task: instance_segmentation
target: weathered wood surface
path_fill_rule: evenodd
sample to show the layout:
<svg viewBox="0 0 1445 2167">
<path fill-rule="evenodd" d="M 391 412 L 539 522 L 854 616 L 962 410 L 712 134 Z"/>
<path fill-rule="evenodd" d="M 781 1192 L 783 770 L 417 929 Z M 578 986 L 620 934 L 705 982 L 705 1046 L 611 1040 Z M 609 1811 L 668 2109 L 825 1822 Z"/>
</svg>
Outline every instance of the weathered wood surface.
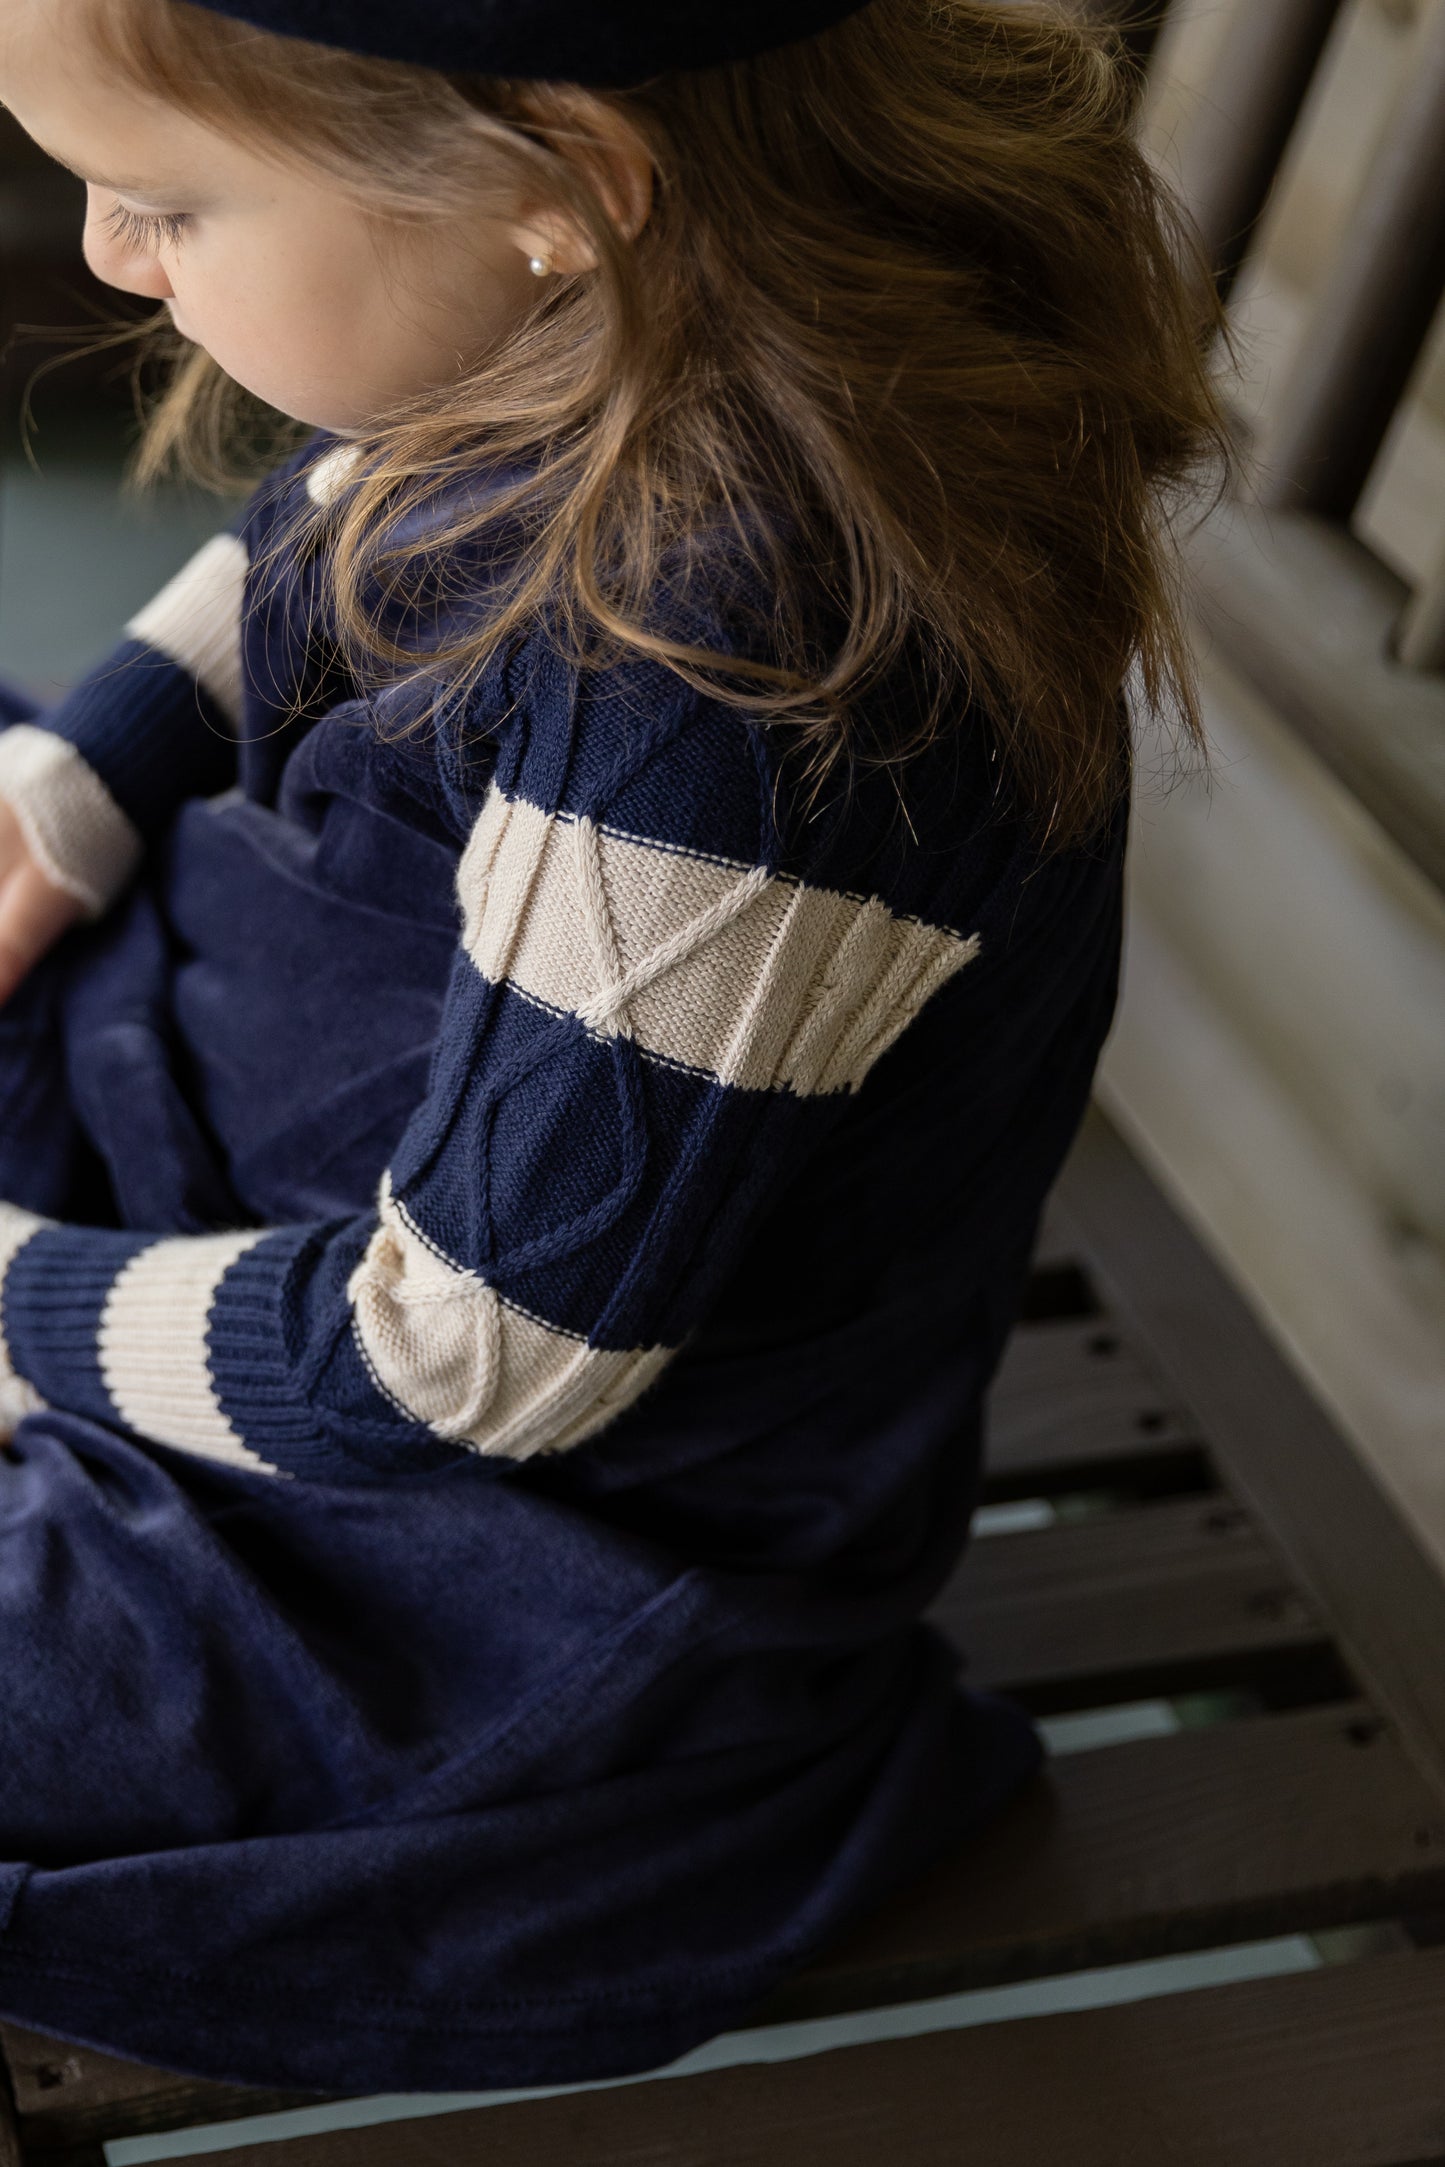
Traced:
<svg viewBox="0 0 1445 2167">
<path fill-rule="evenodd" d="M 1445 2160 L 1445 1952 L 1330 1967 L 1308 1974 L 836 2051 L 793 2061 L 562 2097 L 226 2151 L 227 2167 L 519 2167 L 779 2167 L 872 2167 L 889 2160 L 915 2167 L 1035 2167 L 1054 2160 L 1081 2167 L 1391 2167 L 1422 2167 Z"/>
<path fill-rule="evenodd" d="M 1218 1495 L 1146 1504 L 1071 1524 L 975 1541 L 931 1615 L 967 1657 L 971 1681 L 1013 1693 L 1037 1710 L 1054 1711 L 1223 1685 L 1255 1683 L 1267 1692 L 1329 1676 L 1329 1627 L 1294 1584 L 1279 1558 L 1238 1506 Z"/>
<path fill-rule="evenodd" d="M 223 2086 L 136 2064 L 11 2025 L 2 2025 L 0 2039 L 24 2133 L 27 2157 L 36 2158 L 124 2133 L 173 2128 L 311 2102 L 317 2095 Z M 0 2149 L 0 2167 L 7 2165 Z"/>
<path fill-rule="evenodd" d="M 1046 1488 L 1052 1482 L 1076 1483 L 1086 1474 L 1101 1485 L 1139 1462 L 1197 1457 L 1198 1446 L 1187 1422 L 1106 1317 L 1052 1320 L 1019 1327 L 1010 1343 L 989 1398 L 987 1465 L 991 1490 L 1018 1489 L 1025 1481 Z"/>
<path fill-rule="evenodd" d="M 1422 10 L 1403 78 L 1341 238 L 1311 303 L 1308 336 L 1299 343 L 1260 452 L 1255 491 L 1263 506 L 1308 509 L 1343 524 L 1349 522 L 1420 356 L 1445 290 L 1445 13 L 1431 6 Z"/>
<path fill-rule="evenodd" d="M 1442 1791 L 1445 1775 L 1445 1582 L 1374 1478 L 1288 1364 L 1218 1265 L 1211 1259 L 1101 1113 L 1090 1113 L 1066 1170 L 1058 1212 L 1066 1215 L 1124 1335 L 1162 1373 L 1199 1420 L 1223 1479 L 1266 1529 L 1299 1585 L 1318 1602 L 1352 1670 Z"/>
<path fill-rule="evenodd" d="M 766 2017 L 814 2015 L 1364 1919 L 1445 1903 L 1445 1804 L 1422 1779 L 1392 1733 L 1363 1703 L 1183 1731 L 1058 1759 L 1000 1822 L 829 1953 L 767 2006 Z"/>
<path fill-rule="evenodd" d="M 1196 224 L 1223 291 L 1227 291 L 1242 262 L 1340 4 L 1340 0 L 1269 0 L 1269 6 L 1246 6 L 1234 11 L 1208 80 L 1200 84 L 1174 148 L 1179 191 Z"/>
<path fill-rule="evenodd" d="M 1192 601 L 1220 655 L 1284 718 L 1433 882 L 1445 889 L 1445 685 L 1439 675 L 1408 668 L 1391 659 L 1389 644 L 1410 592 L 1405 583 L 1343 525 L 1308 512 L 1263 509 L 1235 502 L 1223 505 L 1191 533 L 1187 543 Z"/>
<path fill-rule="evenodd" d="M 0 2167 L 23 2167 L 18 2126 L 12 2100 L 2 2072 L 0 2072 Z"/>
</svg>

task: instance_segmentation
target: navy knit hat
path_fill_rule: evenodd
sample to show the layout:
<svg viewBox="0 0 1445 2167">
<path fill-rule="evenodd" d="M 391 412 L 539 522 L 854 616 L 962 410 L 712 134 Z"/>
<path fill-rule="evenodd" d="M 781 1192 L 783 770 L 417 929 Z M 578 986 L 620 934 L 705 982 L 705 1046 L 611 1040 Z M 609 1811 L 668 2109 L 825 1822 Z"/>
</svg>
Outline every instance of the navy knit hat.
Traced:
<svg viewBox="0 0 1445 2167">
<path fill-rule="evenodd" d="M 817 33 L 858 10 L 864 0 L 734 0 L 731 6 L 713 7 L 704 0 L 202 0 L 202 4 L 260 28 L 378 57 L 485 75 L 571 81 L 595 87 L 621 87 L 670 70 L 698 68 L 738 60 Z"/>
</svg>

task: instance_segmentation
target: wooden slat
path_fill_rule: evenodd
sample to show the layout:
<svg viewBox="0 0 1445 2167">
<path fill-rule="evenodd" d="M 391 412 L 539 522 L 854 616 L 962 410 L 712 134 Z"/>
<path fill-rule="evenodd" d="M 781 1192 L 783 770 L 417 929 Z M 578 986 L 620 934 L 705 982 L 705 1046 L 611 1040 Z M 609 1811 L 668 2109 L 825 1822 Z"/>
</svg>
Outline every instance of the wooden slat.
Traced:
<svg viewBox="0 0 1445 2167">
<path fill-rule="evenodd" d="M 1240 6 L 1231 16 L 1211 78 L 1197 99 L 1174 147 L 1180 192 L 1218 273 L 1221 290 L 1226 292 L 1239 268 L 1337 14 L 1341 0 L 1268 0 L 1268 4 Z"/>
<path fill-rule="evenodd" d="M 1354 204 L 1349 226 L 1310 309 L 1307 335 L 1300 341 L 1257 460 L 1256 493 L 1261 506 L 1309 511 L 1348 522 L 1413 371 L 1445 290 L 1445 13 L 1433 6 L 1421 10 L 1399 89 Z"/>
<path fill-rule="evenodd" d="M 19 2135 L 14 2109 L 8 2088 L 0 2077 L 0 2167 L 23 2167 Z"/>
<path fill-rule="evenodd" d="M 1066 1219 L 1061 1222 L 1052 1197 L 1046 1202 L 1041 1215 L 1033 1253 L 1033 1266 L 1035 1270 L 1047 1271 L 1076 1262 L 1077 1258 L 1072 1231 Z"/>
<path fill-rule="evenodd" d="M 1240 1507 L 1221 1497 L 1146 1504 L 1081 1522 L 976 1540 L 931 1615 L 968 1658 L 970 1681 L 1015 1693 L 1037 1711 L 1060 1710 L 1217 1685 L 1256 1684 L 1266 1694 L 1298 1675 L 1301 1691 L 1323 1691 L 1332 1673 L 1328 1629 Z"/>
<path fill-rule="evenodd" d="M 1057 1759 L 997 1824 L 830 1952 L 768 2003 L 768 2020 L 862 2008 L 1063 1971 L 1380 1917 L 1445 1901 L 1445 1801 L 1431 1791 L 1382 1720 L 1358 1703 L 1177 1733 Z"/>
<path fill-rule="evenodd" d="M 1131 1339 L 1142 1345 L 1200 1420 L 1212 1454 L 1285 1556 L 1297 1580 L 1328 1613 L 1350 1668 L 1388 1714 L 1437 1786 L 1445 1785 L 1445 1582 L 1391 1502 L 1284 1359 L 1218 1266 L 1210 1259 L 1100 1112 L 1087 1119 L 1066 1171 L 1063 1203 L 1086 1244 L 1090 1261 Z"/>
<path fill-rule="evenodd" d="M 1393 661 L 1389 644 L 1410 593 L 1404 582 L 1342 525 L 1306 512 L 1276 512 L 1230 500 L 1192 529 L 1187 542 L 1190 596 L 1215 654 L 1247 680 L 1438 887 L 1445 888 L 1445 686 L 1438 677 Z M 1200 1346 L 1212 1348 L 1231 1327 L 1212 1312 L 1200 1322 Z M 1118 1275 L 1149 1295 L 1126 1250 L 1110 1244 Z M 1129 1184 L 1114 1220 L 1138 1209 L 1138 1179 Z M 1172 1274 L 1190 1269 L 1186 1253 Z"/>
<path fill-rule="evenodd" d="M 1438 674 L 1445 672 L 1445 549 L 1442 549 L 1429 573 L 1414 590 L 1400 617 L 1396 646 L 1397 659 L 1403 666 L 1416 671 Z"/>
<path fill-rule="evenodd" d="M 319 2096 L 313 2093 L 281 2092 L 221 2085 L 129 2062 L 8 2024 L 0 2026 L 0 2040 L 29 2155 L 33 2158 L 122 2134 L 179 2127 L 309 2103 Z"/>
<path fill-rule="evenodd" d="M 1026 1324 L 1014 1332 L 989 1399 L 987 1466 L 991 1491 L 1078 1481 L 1096 1469 L 1100 1485 L 1156 1462 L 1193 1461 L 1198 1451 L 1187 1425 L 1107 1316 Z"/>
<path fill-rule="evenodd" d="M 514 2167 L 779 2167 L 873 2167 L 890 2160 L 916 2167 L 1036 2167 L 1048 2160 L 1086 2167 L 1414 2167 L 1445 2160 L 1442 2041 L 1445 2037 L 1445 1952 L 1389 1958 L 1111 2007 L 858 2047 L 795 2060 L 305 2138 L 226 2151 L 227 2167 Z"/>
</svg>

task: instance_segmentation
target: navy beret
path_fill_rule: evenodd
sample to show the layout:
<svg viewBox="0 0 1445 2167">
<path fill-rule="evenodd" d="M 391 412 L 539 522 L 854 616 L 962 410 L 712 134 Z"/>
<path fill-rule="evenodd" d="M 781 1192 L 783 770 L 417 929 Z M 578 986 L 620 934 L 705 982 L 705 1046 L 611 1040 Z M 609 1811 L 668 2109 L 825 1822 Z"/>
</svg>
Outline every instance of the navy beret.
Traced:
<svg viewBox="0 0 1445 2167">
<path fill-rule="evenodd" d="M 864 0 L 739 0 L 718 9 L 698 0 L 201 0 L 216 11 L 267 30 L 374 56 L 452 71 L 498 76 L 571 81 L 594 87 L 623 87 L 663 72 L 717 65 L 741 59 L 820 32 L 859 9 Z"/>
</svg>

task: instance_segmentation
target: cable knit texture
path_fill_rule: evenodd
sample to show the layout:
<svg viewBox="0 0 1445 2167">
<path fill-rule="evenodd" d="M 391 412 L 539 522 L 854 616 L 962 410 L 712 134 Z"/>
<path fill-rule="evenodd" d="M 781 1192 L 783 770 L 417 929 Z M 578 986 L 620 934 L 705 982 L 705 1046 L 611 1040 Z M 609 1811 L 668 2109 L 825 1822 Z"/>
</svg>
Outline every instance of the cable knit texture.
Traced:
<svg viewBox="0 0 1445 2167">
<path fill-rule="evenodd" d="M 112 897 L 148 834 L 176 819 L 159 911 L 200 959 L 154 1000 L 188 1024 L 189 989 L 238 907 L 222 870 L 307 856 L 306 892 L 287 905 L 272 984 L 258 949 L 241 983 L 198 1015 L 190 1052 L 223 1083 L 237 1068 L 218 1039 L 263 1032 L 287 1049 L 298 1105 L 266 1106 L 262 1122 L 306 1114 L 306 987 L 288 986 L 284 944 L 339 865 L 353 906 L 382 901 L 399 796 L 435 848 L 428 885 L 445 866 L 452 961 L 443 981 L 432 950 L 428 1073 L 358 1209 L 268 1227 L 225 1105 L 207 1099 L 200 1118 L 231 1150 L 212 1181 L 177 1173 L 174 1208 L 129 1201 L 199 1147 L 189 1111 L 178 1107 L 145 1167 L 116 1169 L 122 1220 L 168 1239 L 149 1243 L 61 1228 L 15 1250 L 3 1278 L 13 1370 L 52 1404 L 97 1407 L 136 1436 L 255 1469 L 349 1480 L 459 1452 L 516 1460 L 566 1450 L 597 1434 L 654 1383 L 706 1314 L 767 1196 L 818 1144 L 919 1013 L 977 963 L 988 915 L 1013 910 L 1017 862 L 989 843 L 972 858 L 901 848 L 873 801 L 821 825 L 790 813 L 772 732 L 646 662 L 579 674 L 538 639 L 501 661 L 461 715 L 399 731 L 406 688 L 368 703 L 320 663 L 305 558 L 251 580 L 296 492 L 323 508 L 346 483 L 347 449 L 320 438 L 134 619 L 119 652 L 53 715 L 0 734 L 0 778 L 19 777 L 16 801 L 59 863 L 96 866 L 95 904 Z M 226 745 L 241 787 L 201 797 Z M 364 835 L 343 833 L 338 802 L 381 814 Z M 97 1121 L 118 1131 L 119 1086 L 96 1092 Z M 377 1009 L 376 1059 L 390 1058 L 389 1025 Z M 111 1019 L 103 1043 L 132 1042 Z"/>
<path fill-rule="evenodd" d="M 460 697 L 411 681 L 365 696 L 325 632 L 325 529 L 349 477 L 348 449 L 321 435 L 278 472 L 70 695 L 43 715 L 0 685 L 0 780 L 20 778 L 34 831 L 108 909 L 67 937 L 0 1010 L 0 1423 L 15 1433 L 0 1459 L 0 2005 L 11 2019 L 170 2068 L 302 2092 L 446 2091 L 569 2082 L 653 2068 L 742 2021 L 806 1957 L 1002 1809 L 1042 1753 L 1022 1708 L 959 1682 L 957 1657 L 923 1621 L 963 1547 L 980 1480 L 983 1398 L 1016 1305 L 1039 1208 L 1079 1120 L 1117 987 L 1124 815 L 1093 846 L 1045 855 L 1009 801 L 987 716 L 963 706 L 898 788 L 864 759 L 811 799 L 796 786 L 786 726 L 764 727 L 644 658 L 580 669 L 534 624 Z M 656 596 L 658 625 L 725 653 L 767 633 L 774 599 L 699 542 L 686 586 Z M 447 565 L 445 589 L 378 597 L 423 641 L 442 610 L 481 610 L 518 537 L 504 530 Z M 915 721 L 904 667 L 871 690 L 859 735 Z M 315 549 L 287 531 L 299 509 L 322 522 Z"/>
</svg>

